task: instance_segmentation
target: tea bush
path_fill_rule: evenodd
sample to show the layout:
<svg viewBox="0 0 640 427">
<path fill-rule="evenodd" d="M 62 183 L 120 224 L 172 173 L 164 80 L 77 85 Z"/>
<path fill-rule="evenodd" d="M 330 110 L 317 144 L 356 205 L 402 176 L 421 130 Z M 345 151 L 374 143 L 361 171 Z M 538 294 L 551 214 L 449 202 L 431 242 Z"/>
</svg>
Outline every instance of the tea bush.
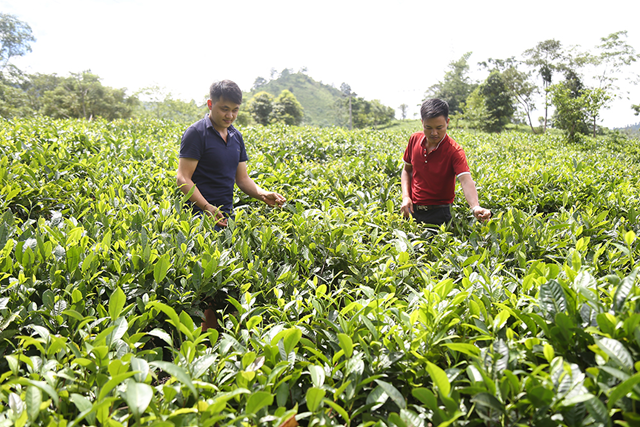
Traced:
<svg viewBox="0 0 640 427">
<path fill-rule="evenodd" d="M 495 213 L 487 224 L 474 221 L 460 192 L 454 205 L 451 225 L 432 230 L 400 217 L 400 167 L 409 133 L 277 126 L 242 129 L 247 144 L 250 175 L 262 186 L 283 193 L 289 200 L 283 209 L 271 209 L 236 192 L 236 216 L 218 233 L 209 220 L 192 217 L 174 183 L 181 128 L 171 123 L 147 121 L 57 121 L 40 118 L 0 122 L 0 425 L 89 425 L 220 426 L 231 425 L 476 426 L 573 426 L 638 425 L 640 421 L 640 294 L 638 290 L 640 143 L 588 139 L 576 146 L 552 137 L 514 133 L 495 135 L 455 131 L 451 134 L 466 150 L 482 203 Z M 221 330 L 202 332 L 200 322 L 206 298 L 227 299 Z"/>
</svg>

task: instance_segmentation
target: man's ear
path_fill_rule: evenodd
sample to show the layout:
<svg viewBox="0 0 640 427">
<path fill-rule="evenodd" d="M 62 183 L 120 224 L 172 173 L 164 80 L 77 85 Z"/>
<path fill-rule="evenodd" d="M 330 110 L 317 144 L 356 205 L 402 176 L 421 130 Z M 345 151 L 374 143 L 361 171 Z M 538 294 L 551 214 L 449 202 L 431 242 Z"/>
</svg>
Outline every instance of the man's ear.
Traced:
<svg viewBox="0 0 640 427">
<path fill-rule="evenodd" d="M 210 110 L 211 110 L 213 103 L 212 105 L 212 100 L 210 99 L 207 100 L 207 105 Z"/>
</svg>

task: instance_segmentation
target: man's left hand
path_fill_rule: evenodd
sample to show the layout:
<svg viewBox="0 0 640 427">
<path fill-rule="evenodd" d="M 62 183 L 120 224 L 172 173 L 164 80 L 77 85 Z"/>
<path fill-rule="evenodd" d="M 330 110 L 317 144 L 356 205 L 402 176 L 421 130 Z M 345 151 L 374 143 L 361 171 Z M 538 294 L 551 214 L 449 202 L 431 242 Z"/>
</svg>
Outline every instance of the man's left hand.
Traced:
<svg viewBox="0 0 640 427">
<path fill-rule="evenodd" d="M 266 193 L 262 195 L 262 200 L 268 205 L 272 207 L 277 205 L 281 207 L 282 206 L 283 206 L 286 201 L 286 199 L 281 195 L 277 193 L 273 192 L 266 192 Z"/>
</svg>

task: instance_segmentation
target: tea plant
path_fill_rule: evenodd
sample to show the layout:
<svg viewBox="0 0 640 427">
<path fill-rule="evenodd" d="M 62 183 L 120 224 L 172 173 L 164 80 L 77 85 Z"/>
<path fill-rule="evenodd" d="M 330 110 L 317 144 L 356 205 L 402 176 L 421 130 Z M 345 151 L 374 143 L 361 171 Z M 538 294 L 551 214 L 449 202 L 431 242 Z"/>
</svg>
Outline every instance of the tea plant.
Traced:
<svg viewBox="0 0 640 427">
<path fill-rule="evenodd" d="M 158 425 L 229 425 L 475 426 L 631 426 L 640 424 L 640 294 L 638 290 L 640 142 L 592 140 L 571 147 L 551 137 L 513 133 L 494 135 L 453 132 L 453 137 L 465 147 L 482 202 L 494 211 L 494 219 L 482 224 L 473 219 L 459 194 L 454 204 L 452 224 L 432 230 L 399 216 L 401 158 L 409 134 L 379 131 L 280 127 L 242 129 L 248 146 L 250 175 L 260 184 L 284 194 L 289 201 L 283 209 L 271 209 L 236 193 L 236 216 L 218 233 L 209 220 L 192 217 L 174 183 L 181 128 L 171 123 L 127 121 L 57 121 L 41 119 L 0 122 L 0 425 Z M 200 318 L 210 296 L 222 303 L 220 330 L 201 332 Z"/>
</svg>

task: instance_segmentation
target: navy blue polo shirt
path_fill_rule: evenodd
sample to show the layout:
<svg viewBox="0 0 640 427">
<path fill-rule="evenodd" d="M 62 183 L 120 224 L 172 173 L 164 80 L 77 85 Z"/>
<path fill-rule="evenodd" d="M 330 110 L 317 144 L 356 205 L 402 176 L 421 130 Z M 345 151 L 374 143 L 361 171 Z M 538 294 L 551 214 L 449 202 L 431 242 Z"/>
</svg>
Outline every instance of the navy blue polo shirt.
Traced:
<svg viewBox="0 0 640 427">
<path fill-rule="evenodd" d="M 198 164 L 192 176 L 192 180 L 208 203 L 222 208 L 223 212 L 230 213 L 233 207 L 233 194 L 236 172 L 239 162 L 246 162 L 248 158 L 241 133 L 231 125 L 228 129 L 227 143 L 223 139 L 218 131 L 213 126 L 207 114 L 203 119 L 190 126 L 182 136 L 179 157 L 198 160 Z"/>
</svg>

